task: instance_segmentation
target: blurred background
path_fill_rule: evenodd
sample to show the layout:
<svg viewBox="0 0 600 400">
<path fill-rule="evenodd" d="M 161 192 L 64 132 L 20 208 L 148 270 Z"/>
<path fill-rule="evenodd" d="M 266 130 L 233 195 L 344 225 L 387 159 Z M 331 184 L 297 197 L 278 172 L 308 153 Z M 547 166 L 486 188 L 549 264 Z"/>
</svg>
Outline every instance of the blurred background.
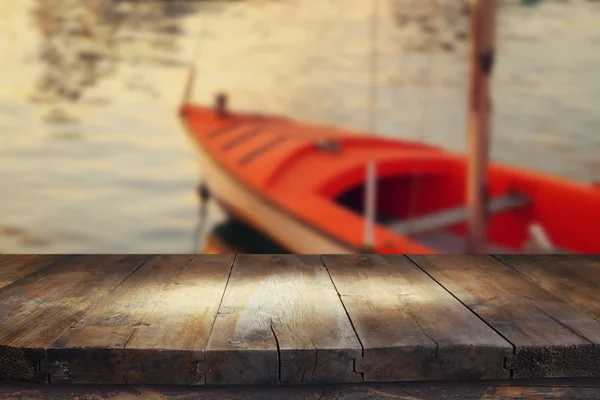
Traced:
<svg viewBox="0 0 600 400">
<path fill-rule="evenodd" d="M 2 52 L 0 80 L 0 253 L 187 253 L 201 248 L 205 238 L 193 238 L 199 218 L 195 187 L 202 173 L 192 144 L 179 123 L 177 111 L 190 64 L 198 66 L 194 100 L 208 104 L 217 90 L 229 93 L 232 108 L 280 114 L 299 119 L 360 130 L 368 128 L 369 58 L 376 47 L 378 68 L 377 134 L 432 143 L 460 152 L 465 152 L 465 131 L 468 33 L 466 3 L 458 0 L 379 0 L 378 39 L 373 44 L 370 33 L 372 0 L 315 1 L 311 0 L 168 1 L 156 2 L 97 0 L 22 0 L 0 2 L 0 48 Z M 493 90 L 494 102 L 492 159 L 587 182 L 600 180 L 600 114 L 597 107 L 600 102 L 600 1 L 587 0 L 499 1 L 498 51 Z M 218 209 L 211 204 L 208 223 L 211 227 L 223 219 Z"/>
</svg>

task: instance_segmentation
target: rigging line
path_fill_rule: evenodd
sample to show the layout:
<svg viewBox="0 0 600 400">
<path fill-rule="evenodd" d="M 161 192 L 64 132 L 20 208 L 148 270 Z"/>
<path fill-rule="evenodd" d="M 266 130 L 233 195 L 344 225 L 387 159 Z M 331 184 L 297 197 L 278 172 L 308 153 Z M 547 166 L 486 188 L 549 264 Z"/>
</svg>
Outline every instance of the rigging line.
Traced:
<svg viewBox="0 0 600 400">
<path fill-rule="evenodd" d="M 198 207 L 198 217 L 197 224 L 193 231 L 192 236 L 193 245 L 192 253 L 195 254 L 202 250 L 200 248 L 202 242 L 206 235 L 208 226 L 208 203 L 210 199 L 210 195 L 207 188 L 204 183 L 202 177 L 202 171 L 200 171 L 200 183 L 197 189 L 198 193 L 199 206 Z M 198 60 L 201 55 L 203 34 L 205 34 L 205 20 L 199 17 L 199 30 L 191 35 L 192 40 L 195 38 L 194 50 L 190 62 L 191 73 L 195 75 L 197 68 Z M 191 87 L 188 101 L 190 101 L 193 96 L 193 87 Z M 202 17 L 202 12 L 198 14 Z"/>
<path fill-rule="evenodd" d="M 370 46 L 371 48 L 369 60 L 370 67 L 369 74 L 369 103 L 367 113 L 367 119 L 368 131 L 373 134 L 376 134 L 377 104 L 378 88 L 377 83 L 378 65 L 377 61 L 378 53 L 378 41 L 379 9 L 379 0 L 372 0 L 371 20 L 370 29 Z"/>
<path fill-rule="evenodd" d="M 379 15 L 379 0 L 371 0 L 370 40 L 369 69 L 369 95 L 367 111 L 367 118 L 368 132 L 373 135 L 376 134 L 377 104 L 378 87 L 377 82 L 378 31 Z M 374 225 L 377 219 L 377 208 L 376 199 L 377 185 L 376 164 L 373 162 L 368 162 L 366 168 L 366 174 L 363 188 L 364 198 L 365 221 L 364 244 L 367 248 L 373 248 L 374 244 Z"/>
<path fill-rule="evenodd" d="M 188 97 L 186 101 L 191 101 L 193 97 L 193 87 L 196 80 L 197 72 L 198 60 L 201 56 L 203 36 L 206 32 L 205 27 L 206 20 L 202 18 L 202 12 L 198 9 L 198 22 L 199 28 L 196 32 L 192 32 L 190 36 L 191 40 L 195 40 L 193 47 L 193 50 L 191 58 L 189 61 L 189 73 L 188 82 L 192 87 L 188 88 L 189 92 L 185 95 Z M 178 5 L 181 3 L 177 3 Z"/>
<path fill-rule="evenodd" d="M 427 125 L 427 118 L 429 110 L 431 97 L 430 93 L 432 89 L 432 78 L 434 55 L 439 45 L 439 32 L 440 34 L 439 23 L 440 9 L 439 0 L 431 0 L 433 7 L 433 11 L 430 16 L 435 21 L 434 28 L 435 35 L 433 43 L 433 48 L 429 49 L 427 59 L 426 57 L 427 67 L 425 70 L 425 77 L 424 92 L 422 102 L 422 111 L 419 126 L 419 136 L 418 141 L 424 144 Z M 418 161 L 413 172 L 410 194 L 408 218 L 410 222 L 412 216 L 416 214 L 418 202 L 421 179 L 420 172 L 422 161 Z"/>
<path fill-rule="evenodd" d="M 201 18 L 203 14 L 199 9 L 198 15 L 200 16 L 199 21 L 199 30 L 196 32 L 197 36 L 194 50 L 193 54 L 193 58 L 192 62 L 194 63 L 197 62 L 199 55 L 200 57 L 201 48 L 201 44 L 203 36 L 203 33 L 205 33 L 205 24 L 206 20 L 202 18 Z"/>
<path fill-rule="evenodd" d="M 205 236 L 208 222 L 208 203 L 210 199 L 210 193 L 207 188 L 205 184 L 201 183 L 197 188 L 197 192 L 199 200 L 199 219 L 193 233 L 193 245 L 192 254 L 196 254 L 200 249 L 201 243 Z"/>
</svg>

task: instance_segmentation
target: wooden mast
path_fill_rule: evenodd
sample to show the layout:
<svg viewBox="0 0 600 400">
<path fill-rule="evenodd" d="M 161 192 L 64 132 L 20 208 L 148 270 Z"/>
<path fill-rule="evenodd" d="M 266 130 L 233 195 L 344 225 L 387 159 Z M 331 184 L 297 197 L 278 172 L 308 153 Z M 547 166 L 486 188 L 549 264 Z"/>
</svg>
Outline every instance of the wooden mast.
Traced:
<svg viewBox="0 0 600 400">
<path fill-rule="evenodd" d="M 490 129 L 491 102 L 489 93 L 494 57 L 495 23 L 494 19 L 495 9 L 495 0 L 471 0 L 470 43 L 470 80 L 468 114 L 468 157 L 469 161 L 467 183 L 468 227 L 467 251 L 471 253 L 482 252 L 486 239 L 485 212 L 487 192 L 487 171 Z"/>
<path fill-rule="evenodd" d="M 181 105 L 182 106 L 188 105 L 192 96 L 192 93 L 195 81 L 196 74 L 196 70 L 195 65 L 190 65 L 188 76 L 182 100 Z"/>
<path fill-rule="evenodd" d="M 363 244 L 363 248 L 369 250 L 373 250 L 375 245 L 374 235 L 374 231 L 376 219 L 377 197 L 377 182 L 376 167 L 374 162 L 371 162 L 366 165 L 366 177 L 365 182 L 364 203 L 365 225 Z"/>
</svg>

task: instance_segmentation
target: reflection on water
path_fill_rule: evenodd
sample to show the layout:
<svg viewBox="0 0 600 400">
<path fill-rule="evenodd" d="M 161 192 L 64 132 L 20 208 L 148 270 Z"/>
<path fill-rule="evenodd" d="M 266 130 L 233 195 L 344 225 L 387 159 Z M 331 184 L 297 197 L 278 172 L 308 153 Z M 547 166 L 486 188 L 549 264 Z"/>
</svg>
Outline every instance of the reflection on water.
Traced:
<svg viewBox="0 0 600 400">
<path fill-rule="evenodd" d="M 202 1 L 134 2 L 106 0 L 24 0 L 0 3 L 0 45 L 3 50 L 3 72 L 0 77 L 0 252 L 190 252 L 198 213 L 193 189 L 199 174 L 196 157 L 175 116 L 189 62 L 199 67 L 195 99 L 208 103 L 216 90 L 229 92 L 234 107 L 283 114 L 296 118 L 358 129 L 366 128 L 368 109 L 371 1 L 345 0 L 342 8 L 338 2 L 274 1 Z M 600 96 L 600 82 L 596 76 L 600 66 L 600 3 L 589 1 L 540 1 L 533 7 L 516 0 L 502 1 L 499 18 L 499 60 L 495 82 L 494 159 L 585 181 L 600 179 L 597 101 Z M 428 141 L 457 151 L 464 151 L 467 27 L 465 0 L 379 0 L 377 134 Z M 221 217 L 216 208 L 210 210 L 211 224 Z"/>
<path fill-rule="evenodd" d="M 228 219 L 215 225 L 213 229 L 209 231 L 203 244 L 200 248 L 202 253 L 217 254 L 243 254 L 247 253 L 258 254 L 288 254 L 288 250 L 280 246 L 263 233 L 254 229 L 240 221 L 233 219 Z"/>
<path fill-rule="evenodd" d="M 184 65 L 177 59 L 180 50 L 177 43 L 177 37 L 183 33 L 179 19 L 196 11 L 197 7 L 194 3 L 168 2 L 119 2 L 103 0 L 78 1 L 53 0 L 49 1 L 37 0 L 31 13 L 34 24 L 41 34 L 37 61 L 45 66 L 34 88 L 33 102 L 48 103 L 73 102 L 79 100 L 88 88 L 93 86 L 103 79 L 110 79 L 117 71 L 119 64 L 139 65 L 150 64 L 168 67 Z M 145 85 L 132 80 L 126 84 L 130 90 L 141 90 L 155 97 L 160 93 L 151 85 Z M 64 114 L 53 109 L 51 121 L 65 122 Z"/>
</svg>

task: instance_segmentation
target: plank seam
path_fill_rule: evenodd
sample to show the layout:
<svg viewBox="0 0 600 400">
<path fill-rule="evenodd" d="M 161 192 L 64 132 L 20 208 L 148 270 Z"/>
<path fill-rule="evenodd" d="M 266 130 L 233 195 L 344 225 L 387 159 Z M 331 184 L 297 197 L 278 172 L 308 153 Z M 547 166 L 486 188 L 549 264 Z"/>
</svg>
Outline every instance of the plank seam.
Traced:
<svg viewBox="0 0 600 400">
<path fill-rule="evenodd" d="M 235 262 L 237 258 L 237 254 L 234 254 L 231 262 L 230 269 L 225 286 L 218 305 L 216 314 L 215 314 L 211 328 L 205 342 L 204 347 L 202 354 L 202 359 L 196 362 L 196 372 L 203 376 L 204 383 L 206 384 L 206 374 L 202 373 L 200 366 L 201 361 L 204 361 L 207 348 L 215 326 L 217 318 L 223 302 L 225 294 L 227 291 Z"/>
<path fill-rule="evenodd" d="M 97 299 L 83 314 L 76 323 L 68 327 L 60 334 L 54 339 L 53 343 L 54 343 L 67 333 L 72 328 L 78 323 L 85 318 L 87 314 L 91 312 L 95 307 L 107 297 L 111 294 L 144 265 L 152 257 L 149 255 L 135 267 L 132 272 L 131 272 L 124 277 L 122 281 L 110 290 L 103 296 Z M 44 349 L 45 358 L 43 363 L 47 369 L 48 375 L 48 383 L 52 383 L 51 381 L 50 366 L 47 362 L 48 352 L 48 348 Z"/>
<path fill-rule="evenodd" d="M 411 259 L 409 255 L 404 254 L 404 257 L 408 259 L 410 262 L 416 266 L 448 293 L 468 310 L 473 314 L 487 326 L 491 329 L 513 347 L 513 357 L 516 353 L 516 346 L 495 328 L 489 324 L 478 314 L 469 307 L 461 300 L 443 285 L 430 274 L 416 262 Z M 510 368 L 511 364 L 511 360 L 505 357 L 503 368 L 509 370 L 509 378 L 512 379 L 514 370 Z"/>
<path fill-rule="evenodd" d="M 205 344 L 205 351 L 213 331 L 217 316 L 222 305 L 223 300 L 229 284 L 233 268 L 234 265 L 237 257 L 237 254 L 233 256 L 233 259 L 231 263 L 230 269 L 226 283 L 217 310 L 217 314 L 214 319 Z"/>
<path fill-rule="evenodd" d="M 543 310 L 536 306 L 535 308 L 540 312 L 569 331 L 575 334 L 576 336 L 581 338 L 593 346 L 597 345 L 591 341 L 581 334 L 571 328 L 553 316 L 547 313 Z"/>
<path fill-rule="evenodd" d="M 582 308 L 559 295 L 546 289 L 542 286 L 535 280 L 526 274 L 510 264 L 506 261 L 500 256 L 492 254 L 491 257 L 510 268 L 516 272 L 520 274 L 532 282 L 537 286 L 550 293 L 554 296 L 584 313 L 589 316 L 593 319 L 600 322 L 600 319 L 597 318 L 592 314 L 583 309 Z"/>
<path fill-rule="evenodd" d="M 596 320 L 596 318 L 572 303 L 565 299 L 544 288 L 537 282 L 532 278 L 527 275 L 514 267 L 500 257 L 500 258 L 495 255 L 490 255 L 493 259 L 508 267 L 512 270 L 518 273 L 533 283 L 542 290 L 548 293 L 552 296 L 564 303 L 569 305 L 586 315 L 590 316 L 592 319 Z M 537 310 L 563 327 L 594 346 L 596 344 L 584 336 L 566 325 L 562 322 L 538 307 L 534 304 L 532 304 Z M 527 300 L 530 304 L 532 303 L 528 300 Z"/>
<path fill-rule="evenodd" d="M 0 292 L 16 284 L 22 280 L 35 274 L 36 274 L 54 264 L 60 261 L 68 260 L 70 258 L 74 257 L 74 255 L 58 255 L 59 257 L 57 259 L 53 260 L 46 264 L 36 270 L 33 271 L 28 274 L 5 286 L 0 288 Z"/>
<path fill-rule="evenodd" d="M 532 282 L 536 284 L 536 286 L 541 287 L 535 280 L 522 272 L 515 268 L 500 257 L 498 255 L 490 254 L 490 258 L 491 257 L 496 260 L 508 267 L 514 271 L 520 274 Z"/>
<path fill-rule="evenodd" d="M 357 340 L 361 347 L 361 359 L 364 358 L 364 346 L 362 342 L 350 315 L 342 299 L 342 296 L 335 283 L 330 272 L 327 267 L 322 255 L 319 257 L 321 264 L 324 268 L 327 273 L 330 280 L 338 296 L 340 302 L 345 312 L 351 326 L 356 336 Z M 364 382 L 364 372 L 357 370 L 357 359 L 354 359 L 353 364 L 353 368 L 354 372 L 359 373 L 362 381 Z"/>
<path fill-rule="evenodd" d="M 91 306 L 89 310 L 86 311 L 86 312 L 82 318 L 92 309 L 107 296 L 111 294 L 118 288 L 128 279 L 135 273 L 144 265 L 146 264 L 148 260 L 153 256 L 149 255 L 139 264 L 139 265 L 135 267 L 133 271 L 127 275 L 125 277 L 122 281 L 113 288 L 110 290 L 108 292 L 105 296 L 103 296 Z"/>
</svg>

